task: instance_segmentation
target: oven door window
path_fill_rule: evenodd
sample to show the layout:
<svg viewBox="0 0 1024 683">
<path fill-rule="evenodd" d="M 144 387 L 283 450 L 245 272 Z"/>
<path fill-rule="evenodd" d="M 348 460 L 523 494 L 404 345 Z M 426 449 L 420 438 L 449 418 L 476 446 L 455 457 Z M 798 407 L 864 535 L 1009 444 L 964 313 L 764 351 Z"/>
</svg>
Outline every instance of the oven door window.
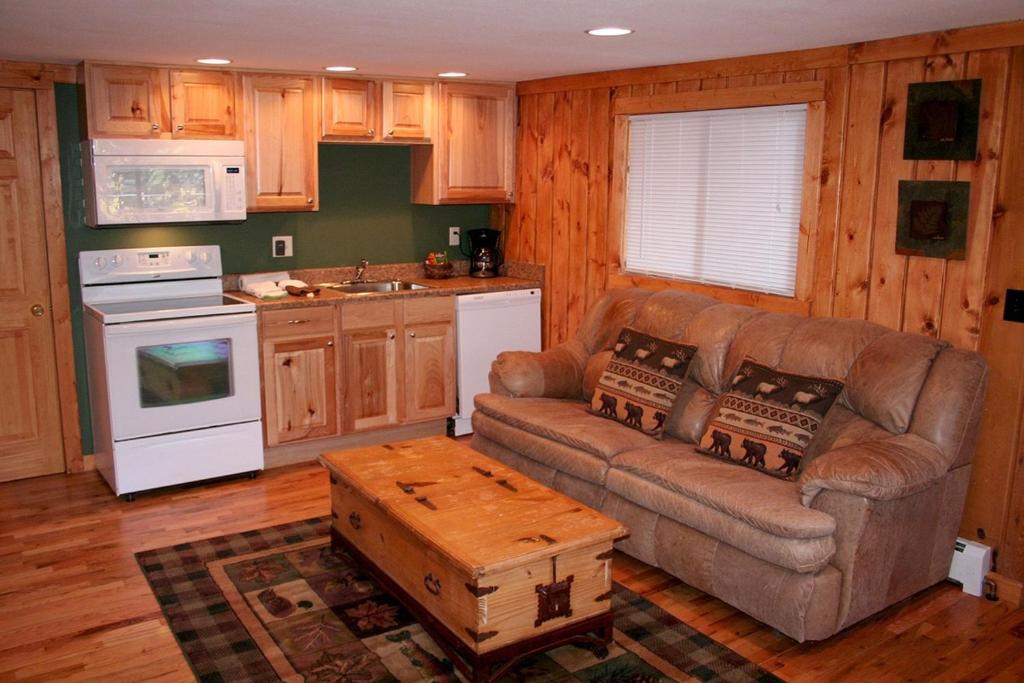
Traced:
<svg viewBox="0 0 1024 683">
<path fill-rule="evenodd" d="M 221 399 L 233 395 L 231 372 L 231 340 L 226 338 L 138 347 L 136 351 L 140 400 L 143 408 L 161 407 Z"/>
</svg>

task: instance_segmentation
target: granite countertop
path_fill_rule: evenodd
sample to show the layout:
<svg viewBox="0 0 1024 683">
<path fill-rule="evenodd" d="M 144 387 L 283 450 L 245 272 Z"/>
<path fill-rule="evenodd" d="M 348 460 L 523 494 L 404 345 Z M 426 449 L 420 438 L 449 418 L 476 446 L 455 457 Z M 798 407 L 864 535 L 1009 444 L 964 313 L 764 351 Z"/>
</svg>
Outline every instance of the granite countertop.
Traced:
<svg viewBox="0 0 1024 683">
<path fill-rule="evenodd" d="M 517 277 L 501 276 L 490 278 L 475 278 L 467 276 L 457 276 L 452 278 L 438 280 L 421 277 L 407 277 L 402 279 L 419 284 L 427 285 L 430 289 L 406 290 L 396 292 L 344 293 L 324 288 L 314 297 L 303 297 L 289 296 L 285 298 L 265 301 L 237 290 L 226 291 L 225 294 L 237 299 L 255 304 L 260 308 L 289 308 L 328 303 L 374 301 L 386 299 L 443 296 L 537 288 L 541 287 L 541 280 Z"/>
</svg>

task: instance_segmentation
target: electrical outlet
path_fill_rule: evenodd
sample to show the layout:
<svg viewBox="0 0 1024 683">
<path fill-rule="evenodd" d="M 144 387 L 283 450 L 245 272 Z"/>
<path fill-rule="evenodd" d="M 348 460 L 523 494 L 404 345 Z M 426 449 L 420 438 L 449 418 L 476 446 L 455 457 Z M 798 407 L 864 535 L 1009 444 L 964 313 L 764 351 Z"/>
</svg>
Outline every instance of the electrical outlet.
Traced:
<svg viewBox="0 0 1024 683">
<path fill-rule="evenodd" d="M 276 258 L 293 256 L 293 236 L 289 235 L 287 236 L 276 236 L 272 237 L 272 256 Z"/>
<path fill-rule="evenodd" d="M 448 238 L 449 236 L 448 243 L 449 246 L 459 246 L 461 239 L 461 228 L 457 226 L 450 226 L 449 229 Z"/>
<path fill-rule="evenodd" d="M 1014 289 L 1007 289 L 1004 306 L 1004 314 L 1003 319 L 1007 321 L 1020 323 L 1024 321 L 1024 290 Z"/>
</svg>

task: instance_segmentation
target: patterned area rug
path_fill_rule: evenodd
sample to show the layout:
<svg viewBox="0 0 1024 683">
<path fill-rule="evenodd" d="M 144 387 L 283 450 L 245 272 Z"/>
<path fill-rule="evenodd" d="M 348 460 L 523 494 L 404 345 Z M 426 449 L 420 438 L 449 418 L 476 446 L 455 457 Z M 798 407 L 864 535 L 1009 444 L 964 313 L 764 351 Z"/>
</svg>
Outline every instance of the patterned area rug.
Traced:
<svg viewBox="0 0 1024 683">
<path fill-rule="evenodd" d="M 329 518 L 318 518 L 137 553 L 140 565 L 196 677 L 201 683 L 255 681 L 304 681 L 354 683 L 463 680 L 439 648 L 397 600 L 385 592 L 346 555 L 332 552 L 328 538 Z M 522 661 L 502 681 L 562 682 L 567 681 L 648 683 L 679 680 L 764 682 L 780 680 L 621 585 L 614 584 L 615 636 L 608 657 L 600 659 L 583 647 L 568 645 Z"/>
</svg>

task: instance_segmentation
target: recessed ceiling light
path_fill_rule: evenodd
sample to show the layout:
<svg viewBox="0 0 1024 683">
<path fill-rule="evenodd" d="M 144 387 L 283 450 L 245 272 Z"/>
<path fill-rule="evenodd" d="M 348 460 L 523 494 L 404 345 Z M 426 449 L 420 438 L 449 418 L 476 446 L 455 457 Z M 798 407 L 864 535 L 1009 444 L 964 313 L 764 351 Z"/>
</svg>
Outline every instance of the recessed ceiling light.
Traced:
<svg viewBox="0 0 1024 683">
<path fill-rule="evenodd" d="M 356 71 L 358 68 L 351 66 L 331 66 L 325 67 L 325 71 L 336 72 L 349 72 Z"/>
<path fill-rule="evenodd" d="M 467 75 L 465 72 L 451 71 L 443 72 L 437 74 L 438 77 L 445 78 L 459 78 L 464 77 Z"/>
<path fill-rule="evenodd" d="M 202 58 L 194 60 L 200 64 L 212 65 L 225 65 L 230 64 L 232 60 L 223 58 Z"/>
<path fill-rule="evenodd" d="M 633 29 L 617 27 L 603 27 L 586 30 L 586 33 L 593 36 L 604 37 L 609 37 L 629 35 L 634 32 Z"/>
</svg>

